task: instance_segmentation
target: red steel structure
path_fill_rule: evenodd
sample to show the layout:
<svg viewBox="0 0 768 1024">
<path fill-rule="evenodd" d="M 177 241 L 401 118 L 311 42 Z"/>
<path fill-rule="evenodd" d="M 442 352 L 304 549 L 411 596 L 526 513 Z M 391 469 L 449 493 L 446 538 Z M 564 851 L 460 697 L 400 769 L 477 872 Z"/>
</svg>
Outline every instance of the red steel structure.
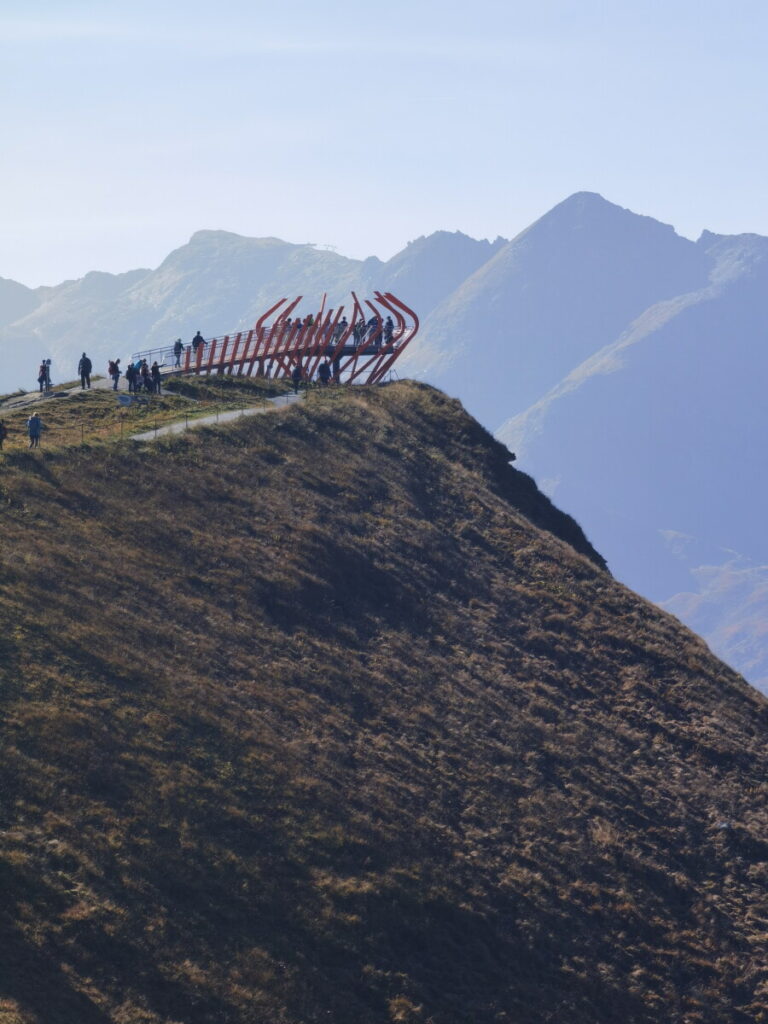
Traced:
<svg viewBox="0 0 768 1024">
<path fill-rule="evenodd" d="M 314 379 L 321 364 L 326 361 L 333 380 L 349 383 L 374 384 L 381 381 L 417 333 L 419 326 L 417 314 L 392 294 L 375 291 L 373 299 L 360 300 L 352 291 L 353 304 L 348 318 L 344 316 L 344 306 L 325 311 L 325 296 L 319 313 L 303 317 L 292 315 L 303 298 L 281 299 L 261 316 L 253 329 L 209 340 L 195 351 L 189 346 L 183 351 L 178 372 L 197 374 L 221 374 L 275 378 L 290 378 L 298 366 L 305 381 Z M 171 359 L 173 346 L 133 355 L 132 359 L 142 358 Z"/>
</svg>

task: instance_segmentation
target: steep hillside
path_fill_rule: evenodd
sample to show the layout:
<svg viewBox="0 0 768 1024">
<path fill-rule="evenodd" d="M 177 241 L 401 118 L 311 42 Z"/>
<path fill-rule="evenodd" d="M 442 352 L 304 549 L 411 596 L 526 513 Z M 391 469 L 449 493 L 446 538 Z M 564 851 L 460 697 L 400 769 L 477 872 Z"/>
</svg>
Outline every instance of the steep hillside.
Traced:
<svg viewBox="0 0 768 1024">
<path fill-rule="evenodd" d="M 144 447 L 113 443 L 3 457 L 0 814 L 1 937 L 0 1016 L 4 1024 L 259 1024 L 419 1022 L 740 1022 L 768 1020 L 766 960 L 766 702 L 674 620 L 613 581 L 573 520 L 557 511 L 461 406 L 425 386 L 403 384 L 375 390 L 312 395 L 300 408 Z"/>
</svg>

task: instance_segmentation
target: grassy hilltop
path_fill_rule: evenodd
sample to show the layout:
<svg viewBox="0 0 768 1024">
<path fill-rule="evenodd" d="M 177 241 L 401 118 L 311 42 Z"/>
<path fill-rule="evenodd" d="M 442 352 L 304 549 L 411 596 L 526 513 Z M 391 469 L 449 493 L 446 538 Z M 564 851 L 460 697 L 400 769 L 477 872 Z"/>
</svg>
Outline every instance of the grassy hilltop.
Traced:
<svg viewBox="0 0 768 1024">
<path fill-rule="evenodd" d="M 768 1021 L 767 703 L 678 623 L 614 581 L 579 529 L 506 462 L 509 454 L 453 402 L 426 386 L 406 384 L 311 396 L 299 408 L 144 446 L 108 439 L 0 455 L 1 548 L 0 731 L 0 1024 L 427 1024 Z"/>
</svg>

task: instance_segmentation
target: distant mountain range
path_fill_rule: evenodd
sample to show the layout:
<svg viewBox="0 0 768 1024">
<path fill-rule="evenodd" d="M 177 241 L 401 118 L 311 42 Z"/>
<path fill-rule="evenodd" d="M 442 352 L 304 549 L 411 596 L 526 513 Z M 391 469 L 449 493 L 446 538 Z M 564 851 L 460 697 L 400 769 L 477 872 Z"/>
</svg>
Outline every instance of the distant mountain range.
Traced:
<svg viewBox="0 0 768 1024">
<path fill-rule="evenodd" d="M 521 464 L 581 522 L 618 577 L 680 616 L 755 684 L 768 690 L 768 569 L 761 448 L 768 424 L 763 393 L 768 355 L 768 239 L 754 235 L 724 237 L 705 232 L 696 243 L 678 236 L 671 227 L 613 205 L 596 194 L 578 192 L 512 240 L 478 241 L 459 233 L 439 232 L 415 241 L 390 260 L 352 260 L 314 247 L 202 230 L 155 269 L 116 275 L 92 273 L 80 280 L 32 290 L 0 279 L 0 344 L 3 390 L 32 386 L 39 357 L 53 357 L 55 379 L 73 378 L 80 350 L 87 349 L 97 367 L 115 355 L 192 336 L 199 327 L 206 336 L 252 325 L 261 312 L 283 295 L 306 295 L 306 312 L 315 309 L 324 290 L 331 305 L 346 301 L 350 291 L 393 290 L 421 314 L 422 332 L 397 369 L 402 373 L 426 379 L 452 394 L 521 456 Z"/>
</svg>

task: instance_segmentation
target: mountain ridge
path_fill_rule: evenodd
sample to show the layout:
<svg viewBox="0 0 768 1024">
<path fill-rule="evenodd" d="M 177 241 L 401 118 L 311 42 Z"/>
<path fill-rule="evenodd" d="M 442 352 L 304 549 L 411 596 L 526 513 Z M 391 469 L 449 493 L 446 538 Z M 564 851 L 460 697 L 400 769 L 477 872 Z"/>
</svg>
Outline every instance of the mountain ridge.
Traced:
<svg viewBox="0 0 768 1024">
<path fill-rule="evenodd" d="M 761 913 L 768 851 L 765 841 L 768 704 L 672 617 L 630 592 L 562 536 L 584 545 L 583 534 L 508 463 L 509 453 L 453 401 L 428 386 L 403 382 L 372 390 L 317 393 L 289 411 L 140 446 L 117 442 L 7 453 L 4 463 L 5 539 L 0 594 L 6 621 L 0 660 L 0 873 L 7 896 L 0 908 L 0 1006 L 15 1024 L 262 1024 L 513 1021 L 731 1021 L 746 1024 L 768 1013 L 763 983 L 767 941 Z M 525 504 L 557 519 L 559 537 L 533 525 Z"/>
</svg>

